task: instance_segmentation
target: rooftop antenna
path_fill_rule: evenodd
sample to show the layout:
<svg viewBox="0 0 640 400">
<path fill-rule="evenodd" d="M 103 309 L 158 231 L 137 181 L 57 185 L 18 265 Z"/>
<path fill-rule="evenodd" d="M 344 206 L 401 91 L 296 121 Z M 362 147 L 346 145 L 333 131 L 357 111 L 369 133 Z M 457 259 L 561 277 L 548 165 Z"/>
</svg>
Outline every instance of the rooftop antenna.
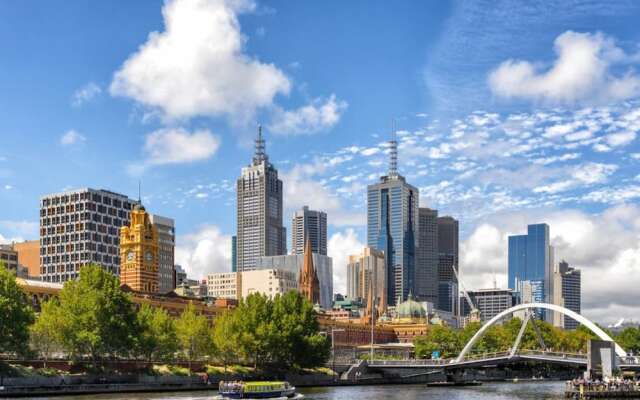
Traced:
<svg viewBox="0 0 640 400">
<path fill-rule="evenodd" d="M 259 123 L 258 128 L 258 135 L 255 141 L 255 148 L 254 163 L 257 164 L 263 161 L 267 160 L 265 148 L 266 148 L 265 141 L 262 135 L 262 127 Z"/>
<path fill-rule="evenodd" d="M 389 141 L 390 147 L 390 161 L 388 175 L 391 177 L 397 177 L 398 175 L 397 161 L 398 155 L 397 143 L 396 136 L 396 132 L 395 119 L 392 119 L 392 123 L 391 140 Z"/>
</svg>

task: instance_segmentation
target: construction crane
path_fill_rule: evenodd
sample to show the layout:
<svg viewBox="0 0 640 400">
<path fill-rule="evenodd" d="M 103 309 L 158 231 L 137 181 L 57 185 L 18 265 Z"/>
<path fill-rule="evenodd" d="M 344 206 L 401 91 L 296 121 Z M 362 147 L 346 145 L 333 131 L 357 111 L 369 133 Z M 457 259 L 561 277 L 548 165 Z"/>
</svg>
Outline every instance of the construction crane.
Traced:
<svg viewBox="0 0 640 400">
<path fill-rule="evenodd" d="M 457 265 L 452 265 L 452 269 L 455 276 L 461 288 L 461 290 L 470 308 L 469 319 L 470 322 L 480 322 L 480 312 L 478 308 L 474 304 L 465 287 L 463 282 L 459 277 L 457 270 Z"/>
</svg>

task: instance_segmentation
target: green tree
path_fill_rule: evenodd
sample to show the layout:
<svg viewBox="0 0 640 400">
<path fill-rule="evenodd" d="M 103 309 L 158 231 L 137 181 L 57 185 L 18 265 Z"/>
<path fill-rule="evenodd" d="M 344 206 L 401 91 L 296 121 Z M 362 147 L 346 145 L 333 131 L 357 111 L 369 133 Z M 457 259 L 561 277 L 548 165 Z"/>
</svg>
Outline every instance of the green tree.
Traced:
<svg viewBox="0 0 640 400">
<path fill-rule="evenodd" d="M 62 337 L 61 338 L 62 326 L 62 321 L 60 308 L 57 299 L 50 299 L 42 304 L 41 311 L 34 324 L 30 328 L 30 339 L 32 348 L 40 354 L 44 360 L 44 366 L 53 352 L 61 349 Z"/>
<path fill-rule="evenodd" d="M 194 305 L 190 303 L 176 322 L 176 331 L 179 347 L 189 362 L 189 366 L 191 366 L 191 362 L 204 356 L 211 353 L 212 346 L 207 317 L 197 314 Z"/>
<path fill-rule="evenodd" d="M 416 338 L 414 341 L 416 356 L 420 358 L 426 358 L 431 357 L 432 352 L 436 351 L 440 352 L 440 356 L 444 358 L 449 358 L 457 355 L 461 349 L 459 332 L 456 331 L 446 326 L 435 325 L 429 328 L 426 335 Z"/>
<path fill-rule="evenodd" d="M 637 354 L 640 352 L 640 328 L 627 327 L 620 332 L 615 338 L 615 340 L 625 351 L 630 352 Z"/>
<path fill-rule="evenodd" d="M 34 314 L 22 289 L 17 285 L 14 273 L 6 269 L 3 263 L 0 262 L 0 353 L 5 352 L 13 352 L 21 354 L 28 350 L 29 326 L 34 321 Z"/>
<path fill-rule="evenodd" d="M 134 336 L 137 332 L 135 311 L 130 296 L 120 289 L 119 280 L 112 274 L 105 271 L 98 265 L 87 265 L 81 269 L 79 279 L 67 281 L 59 295 L 62 345 L 71 356 L 91 355 L 94 360 L 107 355 L 127 354 L 134 348 Z"/>
<path fill-rule="evenodd" d="M 178 343 L 175 322 L 165 310 L 160 308 L 154 308 L 145 304 L 139 310 L 137 314 L 137 324 L 138 332 L 136 336 L 136 352 L 147 360 L 168 360 L 172 358 L 178 347 Z"/>
<path fill-rule="evenodd" d="M 222 361 L 224 366 L 224 372 L 227 373 L 227 366 L 231 361 L 236 359 L 238 354 L 238 324 L 236 319 L 239 314 L 229 311 L 225 311 L 220 317 L 216 318 L 214 326 L 212 330 L 212 341 L 218 359 Z"/>
<path fill-rule="evenodd" d="M 273 337 L 275 334 L 275 327 L 271 321 L 273 302 L 269 301 L 268 297 L 259 293 L 255 293 L 248 296 L 242 300 L 234 312 L 241 316 L 238 321 L 238 342 L 240 354 L 245 360 L 251 360 L 255 368 L 267 364 L 269 361 L 270 347 L 278 340 Z"/>
</svg>

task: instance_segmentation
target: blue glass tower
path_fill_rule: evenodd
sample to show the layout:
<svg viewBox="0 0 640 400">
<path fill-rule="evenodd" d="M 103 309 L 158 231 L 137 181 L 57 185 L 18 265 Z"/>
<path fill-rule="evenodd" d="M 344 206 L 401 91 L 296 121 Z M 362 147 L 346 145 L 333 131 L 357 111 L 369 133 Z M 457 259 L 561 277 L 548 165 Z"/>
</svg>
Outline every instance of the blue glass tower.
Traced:
<svg viewBox="0 0 640 400">
<path fill-rule="evenodd" d="M 387 175 L 381 177 L 379 183 L 368 186 L 367 201 L 367 242 L 368 246 L 384 252 L 385 256 L 387 283 L 387 304 L 393 304 L 406 299 L 411 292 L 415 292 L 415 272 L 418 229 L 417 222 L 419 195 L 417 188 L 407 183 L 397 170 L 397 142 L 393 138 L 390 144 L 390 152 L 391 158 L 390 167 Z"/>
</svg>

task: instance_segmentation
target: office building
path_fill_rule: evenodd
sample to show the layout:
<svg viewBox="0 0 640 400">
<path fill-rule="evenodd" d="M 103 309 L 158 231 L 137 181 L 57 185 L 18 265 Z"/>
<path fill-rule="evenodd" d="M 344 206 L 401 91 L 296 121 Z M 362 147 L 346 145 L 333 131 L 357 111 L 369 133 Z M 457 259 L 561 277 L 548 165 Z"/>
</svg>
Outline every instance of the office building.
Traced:
<svg viewBox="0 0 640 400">
<path fill-rule="evenodd" d="M 310 240 L 313 253 L 327 256 L 327 216 L 326 212 L 310 210 L 307 205 L 300 210 L 296 211 L 292 219 L 291 237 L 292 241 L 292 254 L 303 254 L 306 240 Z"/>
<path fill-rule="evenodd" d="M 474 291 L 469 291 L 468 294 L 480 313 L 480 317 L 482 322 L 488 321 L 500 313 L 512 307 L 514 303 L 513 298 L 513 291 L 510 289 L 482 289 Z M 465 315 L 469 315 L 469 307 L 465 302 Z"/>
<path fill-rule="evenodd" d="M 549 232 L 549 225 L 542 223 L 528 226 L 526 235 L 521 235 L 509 236 L 508 241 L 508 287 L 515 291 L 519 291 L 519 282 L 526 281 L 530 281 L 541 287 L 542 297 L 535 300 L 548 303 L 553 303 L 553 249 L 550 245 Z M 544 310 L 538 310 L 537 313 L 540 318 L 547 320 L 551 323 L 551 313 L 548 313 Z"/>
<path fill-rule="evenodd" d="M 158 273 L 158 287 L 160 293 L 169 293 L 175 289 L 175 273 L 174 269 L 175 255 L 175 224 L 173 219 L 168 218 L 157 215 L 151 214 L 149 216 L 151 222 L 155 227 L 158 233 L 159 250 L 158 254 L 159 258 Z"/>
<path fill-rule="evenodd" d="M 41 197 L 40 208 L 40 275 L 42 280 L 50 282 L 63 282 L 77 277 L 81 266 L 91 263 L 99 264 L 106 271 L 119 275 L 120 269 L 120 227 L 129 225 L 131 208 L 137 202 L 126 196 L 108 191 L 85 188 Z"/>
<path fill-rule="evenodd" d="M 174 266 L 175 272 L 175 286 L 177 287 L 182 285 L 186 282 L 188 281 L 186 272 L 182 267 L 182 266 L 177 264 Z"/>
<path fill-rule="evenodd" d="M 238 287 L 238 273 L 234 272 L 226 272 L 220 273 L 209 274 L 207 277 L 207 296 L 213 298 L 237 299 L 238 295 L 237 291 Z"/>
<path fill-rule="evenodd" d="M 0 244 L 0 263 L 4 265 L 5 268 L 14 272 L 18 274 L 19 270 L 18 265 L 18 253 L 14 249 L 12 245 L 8 245 Z"/>
<path fill-rule="evenodd" d="M 231 256 L 232 254 L 231 261 L 232 265 L 231 266 L 231 271 L 233 272 L 237 272 L 237 236 L 233 235 L 231 239 Z"/>
<path fill-rule="evenodd" d="M 418 224 L 417 220 L 419 199 L 419 192 L 415 187 L 407 183 L 404 177 L 398 173 L 397 164 L 397 143 L 394 136 L 390 142 L 390 162 L 388 174 L 381 177 L 379 183 L 369 185 L 367 189 L 367 245 L 371 247 L 384 252 L 387 277 L 387 301 L 391 304 L 398 304 L 408 298 L 409 293 L 415 292 L 415 276 L 416 252 L 418 233 Z"/>
<path fill-rule="evenodd" d="M 291 271 L 280 269 L 266 269 L 262 270 L 253 270 L 241 272 L 240 292 L 243 299 L 249 295 L 255 293 L 260 293 L 272 298 L 277 294 L 284 294 L 291 290 L 298 290 L 298 283 L 297 274 Z"/>
<path fill-rule="evenodd" d="M 557 266 L 553 275 L 554 304 L 562 306 L 579 314 L 581 313 L 581 271 L 577 269 L 569 267 L 569 264 L 563 260 Z M 571 318 L 560 313 L 554 312 L 553 321 L 554 326 L 566 329 L 576 329 L 579 323 Z"/>
<path fill-rule="evenodd" d="M 331 309 L 333 298 L 333 258 L 323 255 L 312 253 L 313 264 L 319 279 L 320 287 L 320 304 L 323 309 Z M 256 264 L 256 270 L 275 269 L 285 270 L 294 273 L 297 279 L 300 272 L 304 264 L 304 254 L 296 254 L 294 255 L 287 255 L 263 257 L 259 258 Z"/>
<path fill-rule="evenodd" d="M 458 281 L 455 274 L 459 271 L 459 225 L 457 220 L 449 216 L 437 217 L 438 253 L 438 297 L 436 305 L 438 309 L 445 310 L 454 313 L 458 313 Z M 445 296 L 445 292 L 450 294 Z"/>
<path fill-rule="evenodd" d="M 439 263 L 438 242 L 438 211 L 427 208 L 419 208 L 418 213 L 418 225 L 419 229 L 416 268 L 416 285 L 415 298 L 419 301 L 424 301 L 436 304 L 439 292 L 438 281 L 438 267 Z"/>
<path fill-rule="evenodd" d="M 26 268 L 28 277 L 33 278 L 38 278 L 40 275 L 40 240 L 32 240 L 18 243 L 13 243 L 13 248 L 18 254 L 18 264 Z"/>
<path fill-rule="evenodd" d="M 245 271 L 255 269 L 256 263 L 260 257 L 286 254 L 286 231 L 283 225 L 283 187 L 282 182 L 278 177 L 278 172 L 268 159 L 265 149 L 265 142 L 262 136 L 262 129 L 258 127 L 258 136 L 255 142 L 255 153 L 252 164 L 242 169 L 241 177 L 237 181 L 237 271 Z"/>
<path fill-rule="evenodd" d="M 136 204 L 131 213 L 131 224 L 121 228 L 120 249 L 121 266 L 120 275 L 120 282 L 134 291 L 150 293 L 159 293 L 159 236 L 157 228 L 152 223 L 149 215 L 141 204 Z"/>
<path fill-rule="evenodd" d="M 379 316 L 386 311 L 387 305 L 387 275 L 385 269 L 385 262 L 384 253 L 378 250 L 366 246 L 361 254 L 354 255 L 350 255 L 347 267 L 347 296 L 352 299 L 368 302 L 373 281 L 373 296 Z M 365 304 L 368 308 L 368 303 Z"/>
</svg>

